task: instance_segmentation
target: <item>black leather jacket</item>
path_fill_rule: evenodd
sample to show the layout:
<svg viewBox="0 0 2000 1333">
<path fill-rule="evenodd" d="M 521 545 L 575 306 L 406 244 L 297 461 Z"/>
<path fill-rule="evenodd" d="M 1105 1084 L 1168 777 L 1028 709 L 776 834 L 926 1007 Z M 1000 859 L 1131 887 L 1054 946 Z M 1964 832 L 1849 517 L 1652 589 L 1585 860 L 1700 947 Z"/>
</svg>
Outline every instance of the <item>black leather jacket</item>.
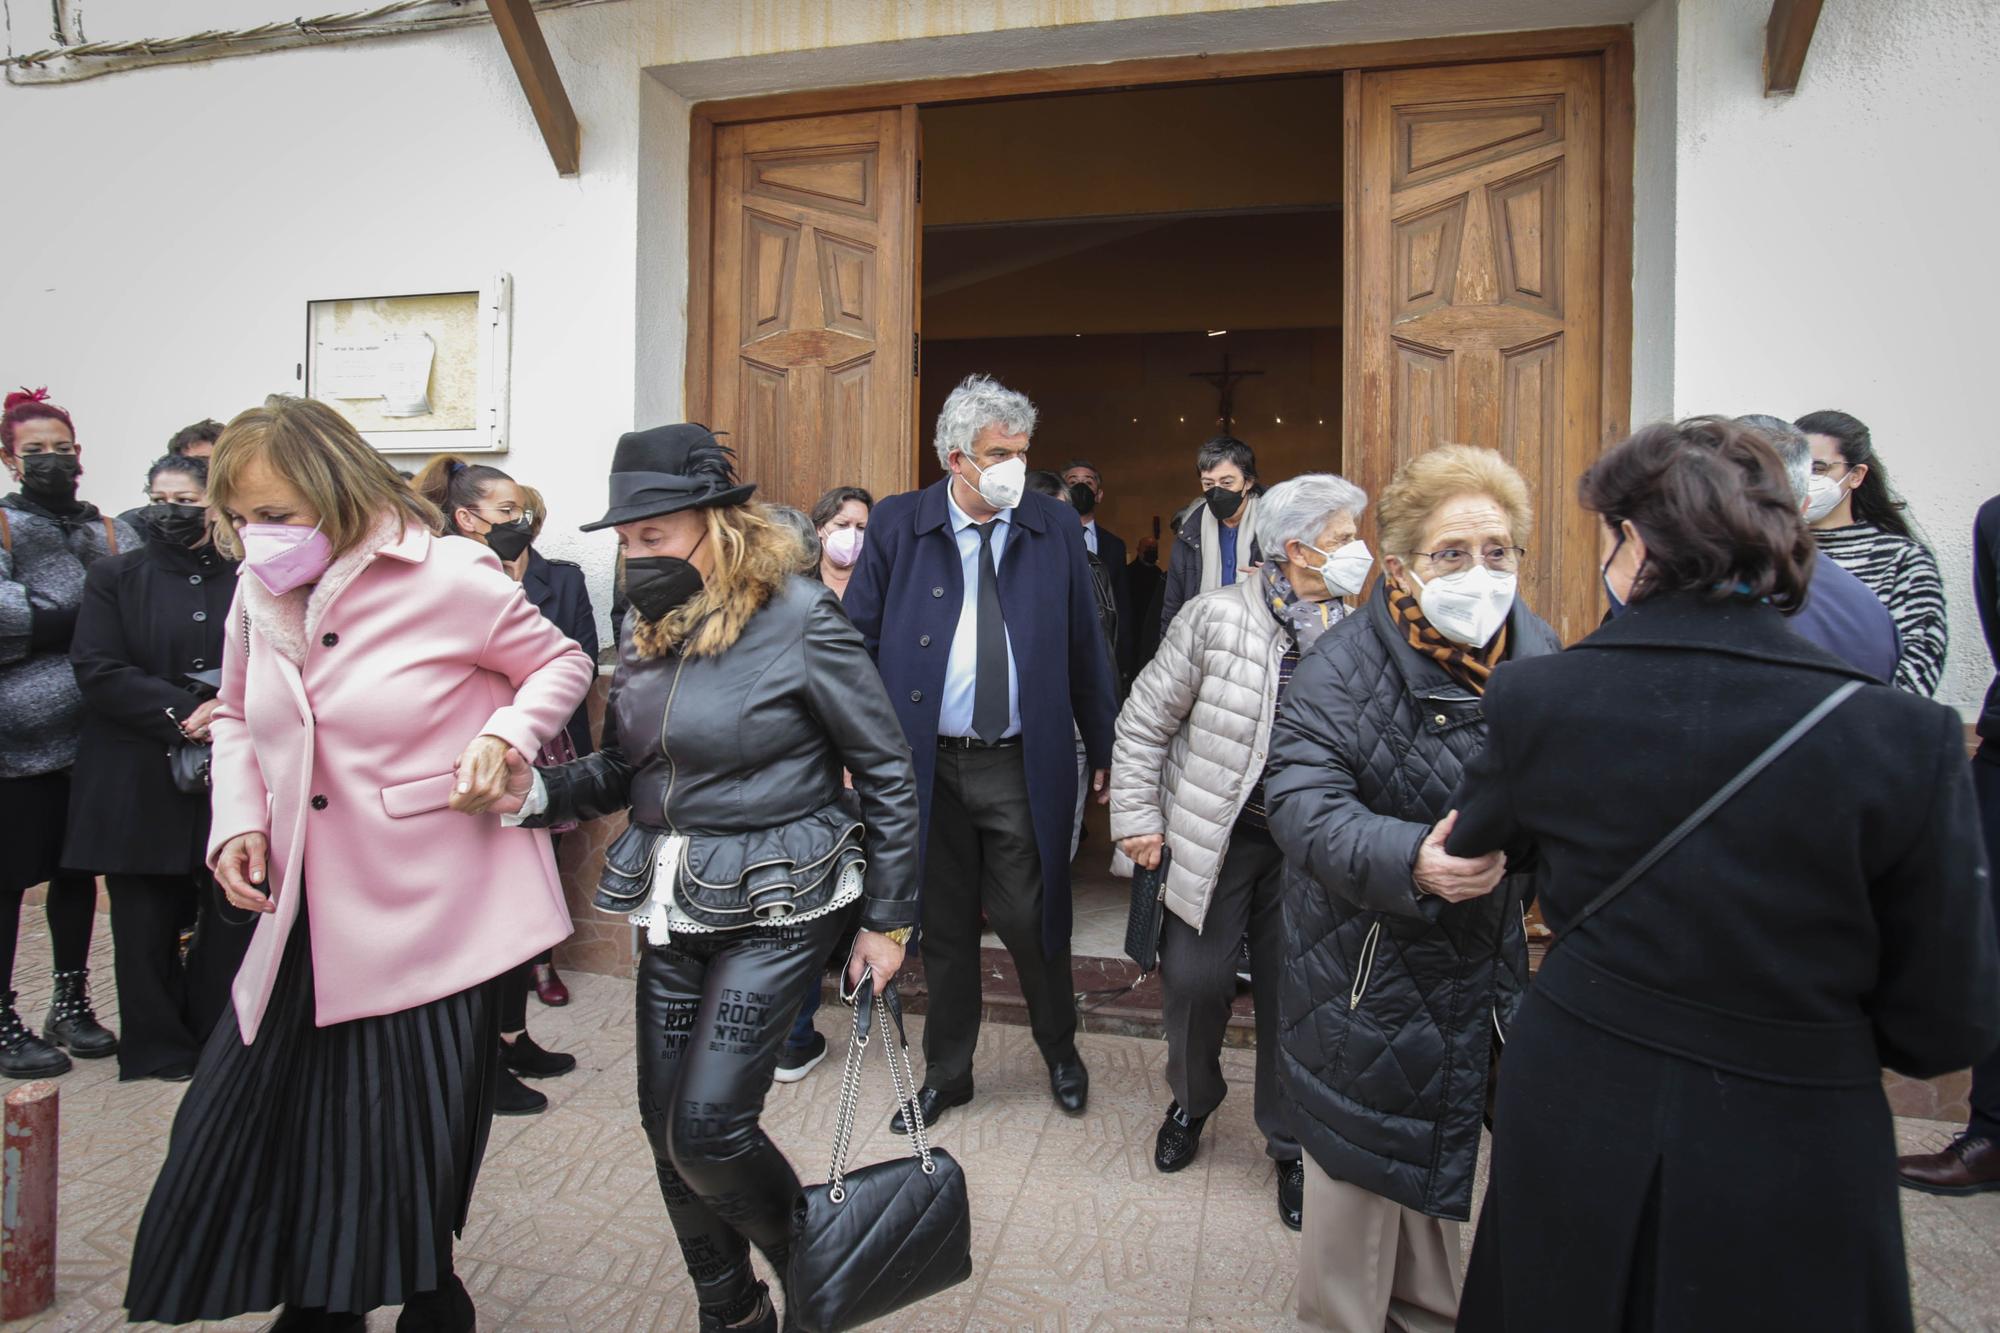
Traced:
<svg viewBox="0 0 2000 1333">
<path fill-rule="evenodd" d="M 607 748 L 565 766 L 542 769 L 549 806 L 532 824 L 594 819 L 627 809 L 636 826 L 719 841 L 801 824 L 841 803 L 844 769 L 850 773 L 865 827 L 866 883 L 860 925 L 881 932 L 917 923 L 917 800 L 910 752 L 874 664 L 834 594 L 815 582 L 794 576 L 749 620 L 736 644 L 712 658 L 640 657 L 628 627 L 620 632 L 620 657 L 607 704 Z"/>
</svg>

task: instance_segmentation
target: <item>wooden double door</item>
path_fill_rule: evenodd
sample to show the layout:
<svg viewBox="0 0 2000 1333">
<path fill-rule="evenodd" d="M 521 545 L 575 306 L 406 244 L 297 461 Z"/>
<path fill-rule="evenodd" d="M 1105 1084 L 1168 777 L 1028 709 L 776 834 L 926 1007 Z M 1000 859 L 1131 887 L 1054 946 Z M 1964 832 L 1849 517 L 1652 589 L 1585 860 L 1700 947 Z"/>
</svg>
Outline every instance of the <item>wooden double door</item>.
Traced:
<svg viewBox="0 0 2000 1333">
<path fill-rule="evenodd" d="M 1609 218 L 1604 55 L 1349 72 L 1345 80 L 1346 202 L 1326 241 L 1344 247 L 1344 381 L 1343 458 L 1331 461 L 1375 496 L 1405 459 L 1441 441 L 1497 448 L 1528 477 L 1537 511 L 1523 593 L 1570 641 L 1589 631 L 1601 606 L 1590 521 L 1574 504 L 1576 477 L 1624 425 L 1623 347 L 1607 348 L 1607 312 L 1625 275 L 1606 263 Z M 769 499 L 805 507 L 831 485 L 862 484 L 883 495 L 912 487 L 929 432 L 915 419 L 920 359 L 921 147 L 916 108 L 907 107 L 714 125 L 711 186 L 695 231 L 709 265 L 691 303 L 690 414 L 732 434 L 744 475 Z"/>
</svg>

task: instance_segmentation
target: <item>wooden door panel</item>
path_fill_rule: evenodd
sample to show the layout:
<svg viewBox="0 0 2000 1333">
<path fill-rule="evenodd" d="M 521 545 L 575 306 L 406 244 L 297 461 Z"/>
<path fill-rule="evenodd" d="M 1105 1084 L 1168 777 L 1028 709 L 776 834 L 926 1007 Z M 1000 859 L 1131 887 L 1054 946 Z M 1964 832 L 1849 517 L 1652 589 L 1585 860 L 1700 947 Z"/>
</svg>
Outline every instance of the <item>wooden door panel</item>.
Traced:
<svg viewBox="0 0 2000 1333">
<path fill-rule="evenodd" d="M 1350 311 L 1346 340 L 1352 389 L 1346 421 L 1346 459 L 1362 485 L 1377 493 L 1404 461 L 1442 442 L 1474 443 L 1498 450 L 1529 479 L 1537 512 L 1522 592 L 1570 640 L 1594 625 L 1600 600 L 1591 530 L 1572 501 L 1575 479 L 1600 448 L 1603 91 L 1600 60 L 1579 58 L 1360 73 L 1348 79 Z"/>
<path fill-rule="evenodd" d="M 907 445 L 911 427 L 915 219 L 913 110 L 896 110 L 722 126 L 715 132 L 714 259 L 709 335 L 709 425 L 729 434 L 744 478 L 759 483 L 761 499 L 808 507 L 830 486 L 855 483 L 885 494 L 908 488 L 913 482 Z"/>
</svg>

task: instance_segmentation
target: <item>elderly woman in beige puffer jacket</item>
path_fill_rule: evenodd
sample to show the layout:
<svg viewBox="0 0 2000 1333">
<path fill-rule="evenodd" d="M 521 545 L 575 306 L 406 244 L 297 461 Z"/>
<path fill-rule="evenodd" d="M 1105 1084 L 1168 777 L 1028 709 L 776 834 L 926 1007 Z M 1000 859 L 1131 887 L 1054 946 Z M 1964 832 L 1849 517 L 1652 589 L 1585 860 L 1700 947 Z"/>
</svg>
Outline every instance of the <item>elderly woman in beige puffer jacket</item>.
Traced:
<svg viewBox="0 0 2000 1333">
<path fill-rule="evenodd" d="M 1261 796 L 1271 730 L 1294 664 L 1347 609 L 1339 598 L 1360 593 L 1374 561 L 1355 531 L 1367 498 L 1359 488 L 1333 474 L 1307 474 L 1281 484 L 1263 497 L 1255 520 L 1257 545 L 1272 558 L 1251 577 L 1188 602 L 1135 682 L 1118 721 L 1110 790 L 1112 837 L 1133 863 L 1154 869 L 1167 851 L 1166 914 L 1160 946 L 1169 1055 L 1167 1078 L 1173 1098 L 1157 1137 L 1155 1163 L 1162 1172 L 1179 1171 L 1194 1159 L 1205 1120 L 1227 1093 L 1218 1058 L 1235 991 L 1239 942 L 1249 933 L 1257 1031 L 1255 1116 L 1278 1170 L 1279 1214 L 1296 1231 L 1301 1200 L 1300 1151 L 1279 1114 L 1275 1071 L 1277 986 L 1282 960 L 1282 857 L 1270 837 Z"/>
</svg>

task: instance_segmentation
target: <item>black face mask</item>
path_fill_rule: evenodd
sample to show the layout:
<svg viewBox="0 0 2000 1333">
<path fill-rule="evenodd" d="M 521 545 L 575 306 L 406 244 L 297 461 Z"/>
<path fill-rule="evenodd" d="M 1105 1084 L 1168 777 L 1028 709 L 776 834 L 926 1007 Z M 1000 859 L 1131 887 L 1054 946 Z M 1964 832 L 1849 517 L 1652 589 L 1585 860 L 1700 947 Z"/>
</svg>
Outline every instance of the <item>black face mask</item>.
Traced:
<svg viewBox="0 0 2000 1333">
<path fill-rule="evenodd" d="M 629 559 L 625 562 L 625 589 L 631 604 L 646 621 L 657 621 L 664 618 L 699 594 L 704 586 L 703 575 L 689 560 L 680 557 L 661 556 Z"/>
<path fill-rule="evenodd" d="M 1205 491 L 1205 501 L 1211 513 L 1220 521 L 1225 522 L 1235 515 L 1241 507 L 1245 498 L 1242 492 L 1229 490 L 1219 487 L 1212 487 Z"/>
<path fill-rule="evenodd" d="M 531 523 L 526 519 L 517 519 L 507 523 L 490 525 L 483 538 L 499 559 L 510 563 L 518 558 L 530 546 L 532 539 Z"/>
<path fill-rule="evenodd" d="M 1080 516 L 1087 516 L 1093 513 L 1096 503 L 1096 495 L 1090 486 L 1078 482 L 1069 487 L 1069 500 Z"/>
<path fill-rule="evenodd" d="M 203 506 L 160 502 L 145 507 L 141 512 L 142 521 L 159 538 L 168 544 L 191 548 L 199 544 L 208 533 L 207 511 Z"/>
<path fill-rule="evenodd" d="M 73 454 L 40 453 L 21 457 L 23 491 L 36 498 L 66 503 L 74 498 L 80 472 L 80 460 Z"/>
</svg>

